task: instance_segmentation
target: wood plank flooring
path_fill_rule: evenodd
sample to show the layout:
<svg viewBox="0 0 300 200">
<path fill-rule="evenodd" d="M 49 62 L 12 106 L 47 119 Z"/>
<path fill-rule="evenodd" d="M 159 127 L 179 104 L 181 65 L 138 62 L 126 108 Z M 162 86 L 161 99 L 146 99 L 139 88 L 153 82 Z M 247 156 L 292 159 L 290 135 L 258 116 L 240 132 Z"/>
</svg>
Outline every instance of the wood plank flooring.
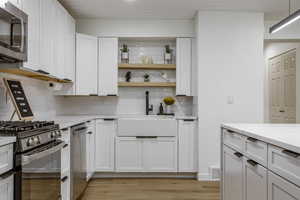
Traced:
<svg viewBox="0 0 300 200">
<path fill-rule="evenodd" d="M 90 182 L 88 187 L 82 199 L 83 200 L 219 200 L 219 182 L 199 182 L 195 180 L 185 179 L 95 179 Z"/>
</svg>

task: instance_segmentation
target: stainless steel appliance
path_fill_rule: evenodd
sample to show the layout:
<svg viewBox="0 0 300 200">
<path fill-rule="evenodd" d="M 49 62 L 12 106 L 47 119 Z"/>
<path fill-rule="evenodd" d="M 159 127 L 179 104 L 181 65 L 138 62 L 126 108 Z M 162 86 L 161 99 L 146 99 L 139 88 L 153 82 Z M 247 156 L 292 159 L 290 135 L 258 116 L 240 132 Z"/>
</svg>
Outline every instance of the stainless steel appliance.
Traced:
<svg viewBox="0 0 300 200">
<path fill-rule="evenodd" d="M 36 122 L 26 122 L 20 121 L 16 122 L 8 121 L 0 121 L 0 136 L 14 136 L 17 138 L 15 150 L 14 161 L 15 172 L 14 179 L 14 200 L 57 200 L 61 199 L 61 190 L 60 192 L 61 180 L 61 170 L 60 161 L 61 149 L 64 147 L 65 143 L 60 140 L 61 134 L 58 125 L 53 122 L 40 121 Z"/>
<path fill-rule="evenodd" d="M 22 62 L 27 60 L 27 44 L 28 22 L 28 16 L 22 11 L 11 3 L 7 1 L 0 1 L 0 63 L 17 63 Z"/>
<path fill-rule="evenodd" d="M 80 198 L 80 197 L 84 192 L 88 184 L 86 179 L 87 175 L 86 158 L 86 143 L 87 127 L 85 123 L 82 123 L 71 128 L 71 182 L 71 200 L 76 200 Z"/>
</svg>

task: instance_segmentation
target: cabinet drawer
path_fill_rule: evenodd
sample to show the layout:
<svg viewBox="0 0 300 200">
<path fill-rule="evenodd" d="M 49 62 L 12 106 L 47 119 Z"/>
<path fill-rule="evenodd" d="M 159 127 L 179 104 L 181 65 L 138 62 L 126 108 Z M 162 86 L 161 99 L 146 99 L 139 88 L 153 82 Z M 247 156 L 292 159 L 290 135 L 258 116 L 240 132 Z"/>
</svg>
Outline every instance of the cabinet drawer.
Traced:
<svg viewBox="0 0 300 200">
<path fill-rule="evenodd" d="M 0 175 L 4 173 L 5 173 L 13 168 L 13 144 L 8 144 L 10 145 L 2 146 L 0 148 Z"/>
<path fill-rule="evenodd" d="M 297 154 L 278 147 L 271 145 L 269 145 L 268 150 L 269 154 L 268 155 L 268 167 L 269 169 L 297 185 L 300 186 L 300 154 Z"/>
<path fill-rule="evenodd" d="M 257 140 L 253 138 L 247 138 L 245 141 L 245 155 L 250 158 L 254 160 L 265 167 L 267 167 L 268 153 L 268 147 L 267 143 Z"/>
<path fill-rule="evenodd" d="M 242 154 L 244 151 L 245 137 L 241 135 L 230 130 L 226 130 L 226 128 L 223 132 L 224 136 L 224 144 L 225 144 L 235 149 L 236 150 L 240 151 Z"/>
<path fill-rule="evenodd" d="M 276 175 L 269 171 L 268 174 L 268 200 L 300 200 L 300 188 L 291 183 Z"/>
<path fill-rule="evenodd" d="M 8 175 L 10 176 L 2 177 L 0 175 L 0 199 L 3 200 L 14 200 L 14 175 Z"/>
</svg>

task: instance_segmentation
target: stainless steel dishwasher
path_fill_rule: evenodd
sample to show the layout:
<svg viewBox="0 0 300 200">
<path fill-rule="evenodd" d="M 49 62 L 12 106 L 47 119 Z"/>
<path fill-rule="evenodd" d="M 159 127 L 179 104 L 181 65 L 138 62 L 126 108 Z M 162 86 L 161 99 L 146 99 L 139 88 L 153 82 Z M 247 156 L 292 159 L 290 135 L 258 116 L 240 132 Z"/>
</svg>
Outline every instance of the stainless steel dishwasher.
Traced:
<svg viewBox="0 0 300 200">
<path fill-rule="evenodd" d="M 85 123 L 83 123 L 72 127 L 71 130 L 71 184 L 71 200 L 76 200 L 82 195 L 85 190 L 87 186 L 86 175 L 87 175 L 86 158 L 86 141 L 87 127 Z"/>
</svg>

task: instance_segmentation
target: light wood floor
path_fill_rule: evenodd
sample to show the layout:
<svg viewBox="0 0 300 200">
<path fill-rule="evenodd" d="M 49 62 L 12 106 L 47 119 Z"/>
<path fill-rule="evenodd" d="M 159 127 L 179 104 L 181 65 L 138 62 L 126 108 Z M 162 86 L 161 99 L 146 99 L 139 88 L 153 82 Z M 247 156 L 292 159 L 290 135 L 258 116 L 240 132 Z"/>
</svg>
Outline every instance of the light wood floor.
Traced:
<svg viewBox="0 0 300 200">
<path fill-rule="evenodd" d="M 195 180 L 181 179 L 95 179 L 90 182 L 86 192 L 81 200 L 219 200 L 219 182 L 199 182 Z"/>
</svg>

